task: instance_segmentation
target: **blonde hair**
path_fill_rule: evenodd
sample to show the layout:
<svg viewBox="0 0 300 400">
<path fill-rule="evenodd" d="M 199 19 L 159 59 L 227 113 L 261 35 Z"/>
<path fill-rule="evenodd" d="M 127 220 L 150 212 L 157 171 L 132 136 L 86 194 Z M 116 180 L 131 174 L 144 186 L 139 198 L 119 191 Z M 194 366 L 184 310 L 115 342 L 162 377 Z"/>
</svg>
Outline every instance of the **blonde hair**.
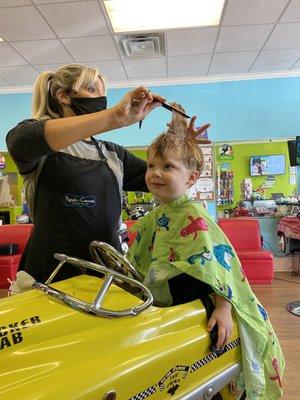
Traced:
<svg viewBox="0 0 300 400">
<path fill-rule="evenodd" d="M 93 68 L 80 64 L 69 64 L 61 67 L 56 72 L 46 71 L 40 74 L 40 75 L 36 81 L 33 94 L 32 113 L 32 117 L 35 119 L 54 119 L 63 117 L 63 109 L 56 97 L 58 90 L 63 89 L 67 94 L 74 90 L 78 91 L 82 87 L 88 87 L 93 84 L 99 77 L 103 84 L 106 92 L 106 80 L 99 72 L 98 68 Z"/>
<path fill-rule="evenodd" d="M 188 124 L 187 118 L 182 116 L 179 112 L 173 111 L 172 114 L 172 119 L 168 126 L 168 130 L 157 137 L 148 148 L 147 155 L 151 152 L 156 156 L 166 159 L 171 157 L 183 163 L 185 167 L 191 170 L 196 170 L 200 173 L 202 172 L 204 164 L 204 157 L 201 149 L 192 135 L 189 135 L 187 130 Z M 169 103 L 175 108 L 185 113 L 184 109 L 178 103 Z"/>
</svg>

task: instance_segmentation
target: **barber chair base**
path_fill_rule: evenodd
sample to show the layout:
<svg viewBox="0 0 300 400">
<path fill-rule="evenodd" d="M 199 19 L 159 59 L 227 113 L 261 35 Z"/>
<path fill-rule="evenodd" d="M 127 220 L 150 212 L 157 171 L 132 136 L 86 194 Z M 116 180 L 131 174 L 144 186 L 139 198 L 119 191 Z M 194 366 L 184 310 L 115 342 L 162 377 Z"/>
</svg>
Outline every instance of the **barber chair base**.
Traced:
<svg viewBox="0 0 300 400">
<path fill-rule="evenodd" d="M 288 311 L 297 316 L 300 316 L 300 301 L 294 301 L 296 302 L 292 302 L 287 305 L 286 308 Z"/>
</svg>

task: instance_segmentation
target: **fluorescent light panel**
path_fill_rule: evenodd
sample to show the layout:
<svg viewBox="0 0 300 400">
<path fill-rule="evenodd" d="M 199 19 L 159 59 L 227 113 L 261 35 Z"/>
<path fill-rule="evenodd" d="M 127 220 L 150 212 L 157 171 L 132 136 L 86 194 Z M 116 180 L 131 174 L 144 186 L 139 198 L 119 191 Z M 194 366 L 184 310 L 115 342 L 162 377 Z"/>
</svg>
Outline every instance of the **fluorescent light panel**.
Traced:
<svg viewBox="0 0 300 400">
<path fill-rule="evenodd" d="M 125 0 L 105 0 L 104 4 L 115 33 L 134 32 L 160 30 L 195 27 L 218 25 L 219 23 L 224 3 L 225 0 Z"/>
</svg>

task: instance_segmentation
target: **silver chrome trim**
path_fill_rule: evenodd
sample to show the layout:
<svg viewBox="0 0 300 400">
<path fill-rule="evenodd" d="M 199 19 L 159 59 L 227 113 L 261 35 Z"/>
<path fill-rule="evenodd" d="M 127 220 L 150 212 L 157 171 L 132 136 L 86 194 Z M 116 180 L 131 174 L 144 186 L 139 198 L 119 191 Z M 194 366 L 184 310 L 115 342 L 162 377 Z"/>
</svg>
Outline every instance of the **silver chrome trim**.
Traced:
<svg viewBox="0 0 300 400">
<path fill-rule="evenodd" d="M 233 379 L 237 376 L 242 372 L 242 362 L 240 361 L 226 369 L 209 380 L 204 383 L 200 386 L 179 398 L 179 400 L 209 400 L 228 384 Z"/>
<path fill-rule="evenodd" d="M 33 283 L 33 287 L 38 289 L 58 300 L 59 300 L 75 309 L 100 316 L 112 318 L 115 318 L 127 316 L 134 316 L 142 312 L 148 308 L 153 304 L 153 297 L 149 289 L 140 282 L 99 264 L 76 258 L 67 256 L 63 254 L 55 254 L 54 257 L 60 261 L 60 262 L 45 284 L 37 282 Z M 91 269 L 105 275 L 104 281 L 94 300 L 91 304 L 77 298 L 52 287 L 48 286 L 65 263 L 67 263 L 82 268 Z M 115 281 L 130 285 L 140 291 L 143 296 L 143 300 L 137 298 L 137 302 L 142 300 L 144 304 L 127 309 L 115 311 L 101 307 L 103 300 L 107 294 L 111 285 Z"/>
<path fill-rule="evenodd" d="M 141 282 L 143 280 L 141 275 L 125 257 L 121 254 L 113 247 L 107 243 L 98 241 L 92 241 L 89 246 L 90 253 L 92 257 L 95 262 L 101 265 L 104 263 L 108 268 L 111 268 L 117 272 L 123 273 L 128 276 L 129 272 L 133 278 Z"/>
<path fill-rule="evenodd" d="M 115 390 L 111 390 L 107 392 L 106 392 L 102 398 L 102 400 L 116 400 L 117 398 L 117 394 Z"/>
</svg>

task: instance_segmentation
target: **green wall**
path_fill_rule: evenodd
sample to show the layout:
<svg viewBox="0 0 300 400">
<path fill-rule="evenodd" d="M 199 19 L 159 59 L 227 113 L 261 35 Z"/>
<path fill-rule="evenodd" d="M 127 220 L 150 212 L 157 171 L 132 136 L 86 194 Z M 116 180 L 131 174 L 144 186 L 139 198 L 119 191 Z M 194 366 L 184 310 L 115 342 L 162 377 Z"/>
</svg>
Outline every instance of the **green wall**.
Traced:
<svg viewBox="0 0 300 400">
<path fill-rule="evenodd" d="M 0 173 L 17 173 L 17 193 L 16 204 L 19 206 L 21 206 L 21 192 L 23 185 L 23 181 L 21 177 L 18 173 L 16 165 L 11 157 L 8 152 L 1 152 L 1 156 L 2 154 L 5 158 L 6 163 L 6 167 L 4 169 L 0 169 Z"/>
<path fill-rule="evenodd" d="M 216 158 L 216 164 L 230 163 L 230 168 L 234 173 L 234 201 L 232 205 L 218 206 L 218 209 L 222 210 L 225 208 L 233 208 L 241 198 L 241 191 L 240 187 L 241 183 L 244 178 L 251 178 L 253 186 L 253 190 L 257 189 L 266 180 L 267 176 L 258 176 L 250 177 L 250 156 L 276 154 L 284 154 L 286 161 L 286 170 L 285 175 L 274 175 L 275 179 L 275 183 L 273 187 L 266 189 L 264 197 L 267 199 L 271 197 L 271 193 L 283 193 L 286 197 L 292 195 L 295 189 L 295 185 L 291 185 L 289 182 L 290 174 L 290 169 L 287 142 L 283 141 L 284 142 L 275 142 L 235 144 L 230 143 L 233 150 L 233 159 L 221 160 L 218 158 L 220 145 L 215 146 Z"/>
<path fill-rule="evenodd" d="M 284 142 L 276 142 L 237 144 L 231 144 L 234 158 L 231 160 L 219 160 L 218 157 L 220 145 L 215 145 L 215 150 L 216 154 L 215 159 L 217 164 L 229 163 L 231 168 L 234 172 L 234 202 L 232 205 L 222 206 L 218 206 L 218 209 L 230 208 L 234 207 L 241 198 L 241 192 L 240 187 L 241 181 L 245 178 L 250 178 L 250 156 L 274 154 L 284 154 L 286 158 L 286 171 L 285 175 L 275 175 L 275 184 L 273 187 L 266 190 L 265 198 L 270 198 L 271 193 L 281 192 L 286 196 L 291 196 L 295 189 L 295 185 L 291 185 L 289 182 L 290 172 L 287 142 L 283 141 Z M 0 172 L 17 172 L 15 164 L 10 156 L 7 152 L 2 152 L 6 160 L 6 168 L 1 170 Z M 18 207 L 14 210 L 16 215 L 21 212 L 21 191 L 23 184 L 22 178 L 18 174 L 18 196 L 17 201 Z M 136 149 L 130 147 L 127 149 L 139 158 L 146 160 L 146 149 Z M 263 183 L 267 176 L 262 177 L 251 177 L 254 191 Z M 129 203 L 134 203 L 136 195 L 131 191 L 129 194 Z M 152 194 L 147 194 L 143 197 L 145 202 L 149 201 L 152 197 Z M 12 215 L 12 222 L 15 222 L 15 215 Z"/>
<path fill-rule="evenodd" d="M 147 149 L 140 149 L 128 148 L 129 151 L 137 157 L 138 157 L 146 161 L 147 159 Z M 141 199 L 137 198 L 137 197 L 134 192 L 128 192 L 128 198 L 129 204 L 134 204 L 137 202 L 141 202 Z M 154 198 L 153 197 L 151 194 L 148 193 L 144 194 L 144 201 L 147 202 Z"/>
<path fill-rule="evenodd" d="M 23 187 L 23 181 L 21 177 L 17 172 L 17 168 L 15 164 L 10 155 L 6 152 L 1 152 L 1 153 L 5 158 L 6 166 L 4 169 L 0 169 L 0 173 L 16 173 L 17 175 L 16 191 L 15 196 L 16 206 L 12 207 L 0 207 L 0 212 L 7 211 L 9 211 L 10 215 L 10 223 L 16 223 L 16 218 L 20 213 L 21 215 L 22 210 L 21 191 Z"/>
</svg>

